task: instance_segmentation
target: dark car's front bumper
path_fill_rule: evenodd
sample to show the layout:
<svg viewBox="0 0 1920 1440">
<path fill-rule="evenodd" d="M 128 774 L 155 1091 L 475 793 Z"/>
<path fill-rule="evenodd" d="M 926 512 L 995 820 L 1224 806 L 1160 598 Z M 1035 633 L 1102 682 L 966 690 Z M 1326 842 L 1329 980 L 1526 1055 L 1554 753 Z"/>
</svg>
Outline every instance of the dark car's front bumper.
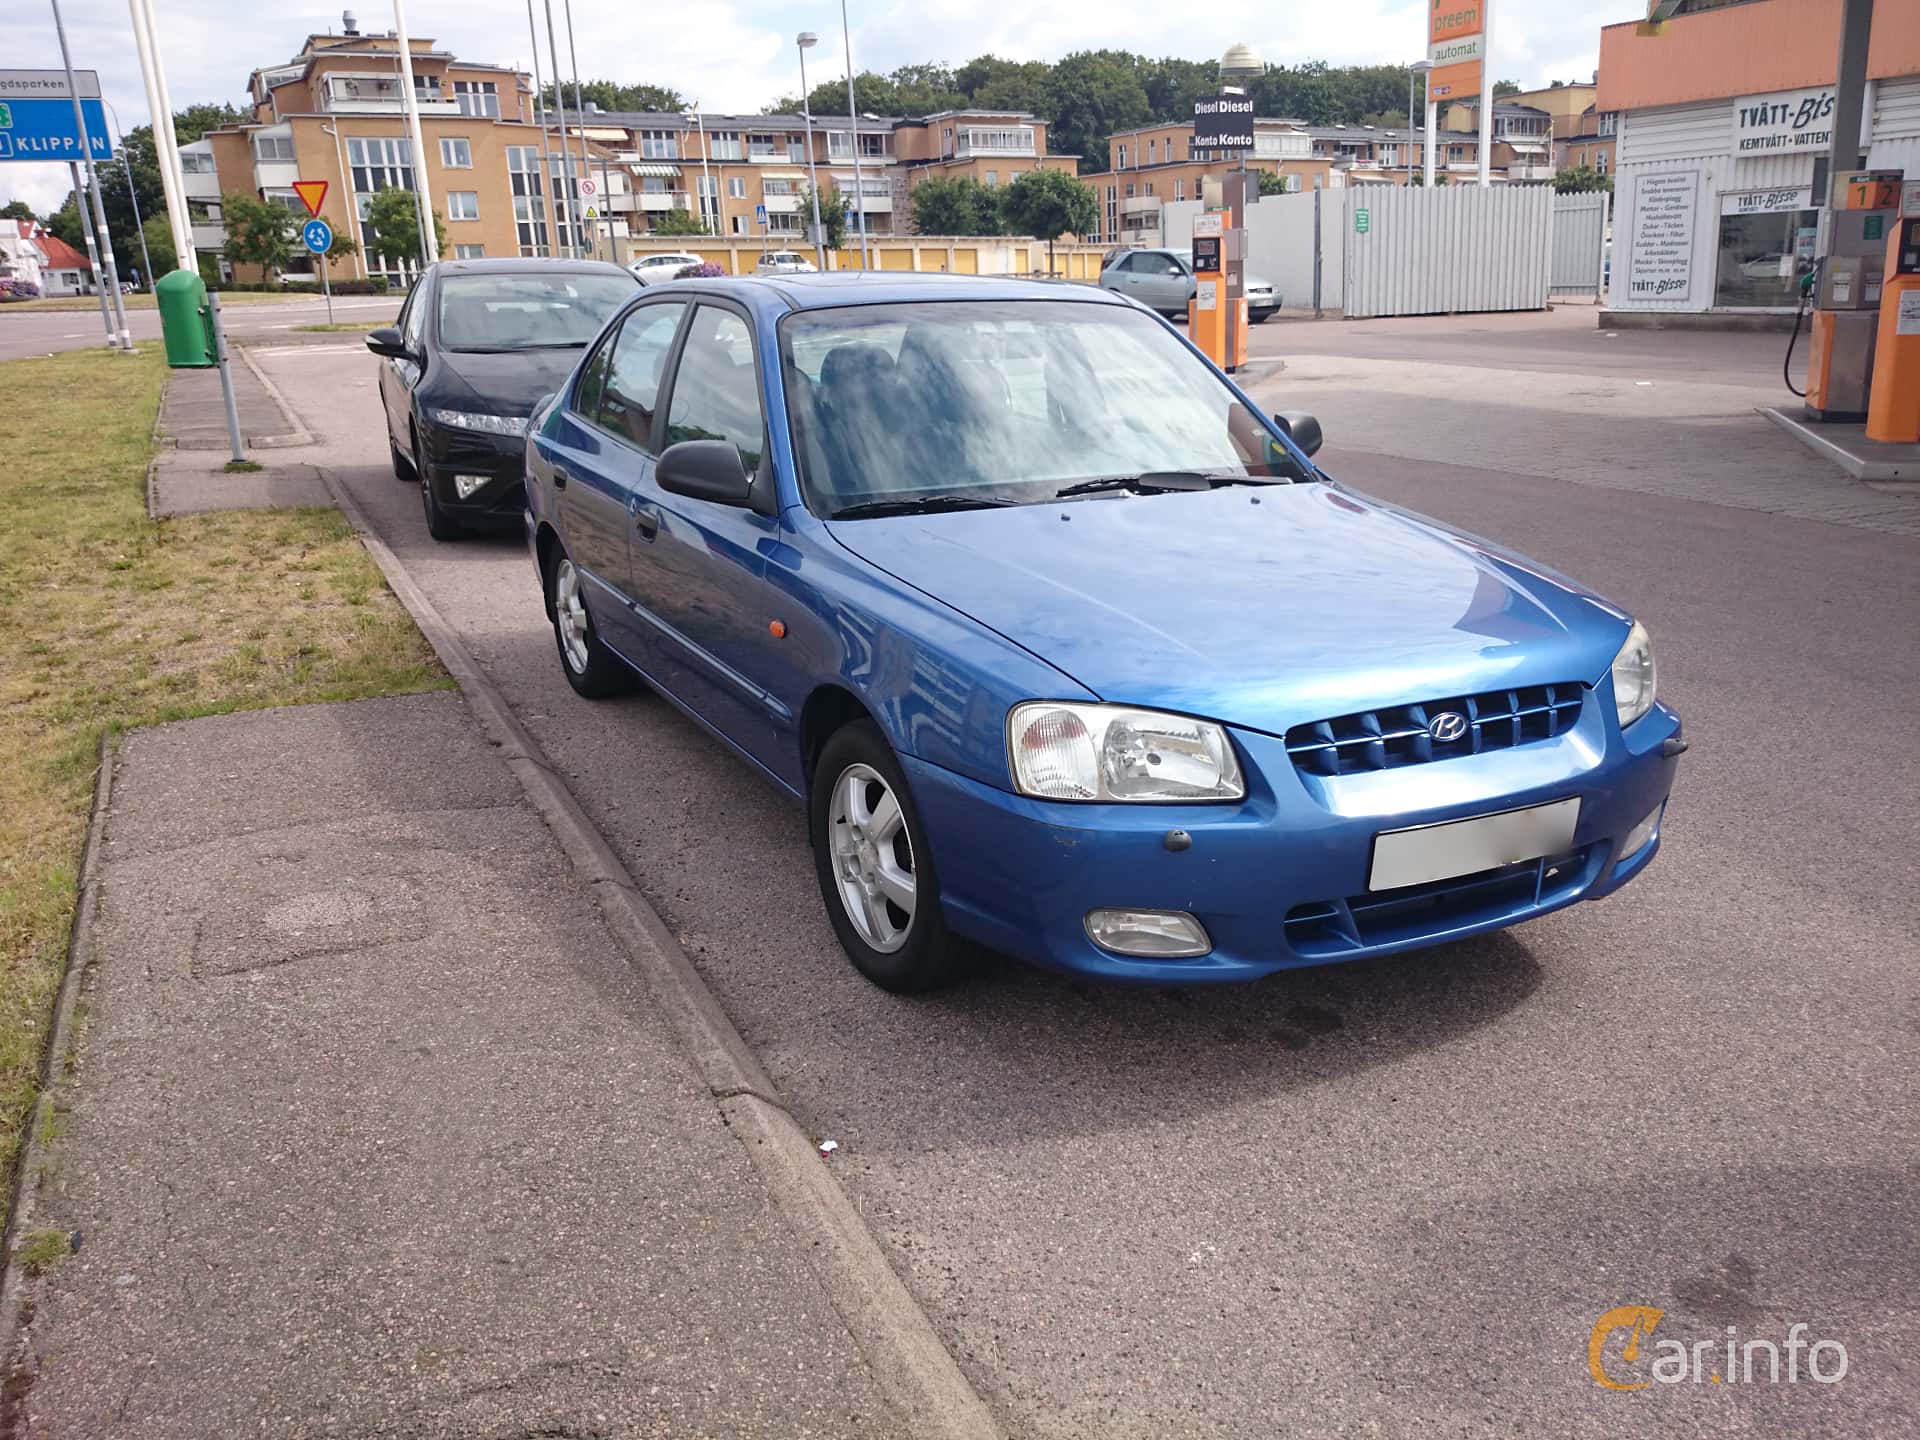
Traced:
<svg viewBox="0 0 1920 1440">
<path fill-rule="evenodd" d="M 423 421 L 419 430 L 420 458 L 423 482 L 430 486 L 441 510 L 461 524 L 476 528 L 517 526 L 525 503 L 524 476 L 525 436 L 480 432 Z M 461 478 L 481 482 L 464 497 L 458 492 Z"/>
<path fill-rule="evenodd" d="M 1612 892 L 1645 869 L 1659 847 L 1659 832 L 1624 855 L 1621 844 L 1640 822 L 1663 809 L 1676 775 L 1680 718 L 1660 705 L 1622 733 L 1606 696 L 1590 692 L 1581 722 L 1566 734 L 1537 744 L 1335 780 L 1311 780 L 1298 774 L 1280 738 L 1234 729 L 1249 779 L 1248 798 L 1232 805 L 1075 805 L 1031 800 L 905 756 L 902 760 L 936 855 L 947 922 L 973 939 L 1037 963 L 1115 980 L 1162 984 L 1250 979 L 1281 969 L 1417 948 L 1496 929 Z M 1369 892 L 1369 870 L 1376 837 L 1383 831 L 1446 822 L 1572 798 L 1582 802 L 1571 847 L 1565 854 L 1397 891 Z M 1108 952 L 1088 938 L 1087 913 L 1108 907 L 1183 912 L 1202 923 L 1213 948 L 1196 959 L 1139 959 Z"/>
</svg>

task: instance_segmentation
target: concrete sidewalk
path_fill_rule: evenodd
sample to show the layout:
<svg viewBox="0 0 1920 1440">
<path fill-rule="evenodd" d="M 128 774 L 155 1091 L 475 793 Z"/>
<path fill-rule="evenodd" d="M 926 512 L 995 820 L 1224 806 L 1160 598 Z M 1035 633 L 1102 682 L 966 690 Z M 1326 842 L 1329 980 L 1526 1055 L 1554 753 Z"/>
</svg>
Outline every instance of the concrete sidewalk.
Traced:
<svg viewBox="0 0 1920 1440">
<path fill-rule="evenodd" d="M 163 439 L 172 447 L 184 451 L 219 451 L 225 456 L 230 446 L 222 388 L 217 368 L 171 370 L 161 408 L 159 428 Z M 312 438 L 237 346 L 229 345 L 236 406 L 245 448 L 252 449 L 309 444 Z"/>
<path fill-rule="evenodd" d="M 853 1435 L 904 1434 L 796 1238 L 600 919 L 593 900 L 455 693 L 217 717 L 132 734 L 119 761 L 105 828 L 77 1071 L 32 1220 L 80 1239 L 28 1289 L 26 1344 L 5 1390 L 12 1434 L 59 1437 Z"/>
</svg>

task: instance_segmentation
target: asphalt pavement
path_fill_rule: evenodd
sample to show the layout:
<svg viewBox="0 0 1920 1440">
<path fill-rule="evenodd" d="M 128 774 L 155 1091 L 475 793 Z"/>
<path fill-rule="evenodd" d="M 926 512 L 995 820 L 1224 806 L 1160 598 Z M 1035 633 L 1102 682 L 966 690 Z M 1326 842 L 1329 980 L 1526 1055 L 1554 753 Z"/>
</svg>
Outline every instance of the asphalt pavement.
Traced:
<svg viewBox="0 0 1920 1440">
<path fill-rule="evenodd" d="M 105 347 L 105 330 L 97 308 L 54 311 L 26 310 L 0 305 L 0 361 L 75 349 Z M 327 322 L 329 313 L 323 297 L 227 303 L 222 306 L 222 322 L 230 338 L 261 336 Z M 397 315 L 403 296 L 338 296 L 331 301 L 334 323 L 365 323 L 370 329 L 390 322 Z M 128 326 L 135 340 L 155 339 L 161 335 L 158 312 L 150 308 L 127 309 Z"/>
<path fill-rule="evenodd" d="M 693 958 L 805 1126 L 841 1140 L 835 1171 L 978 1389 L 1014 1434 L 1039 1436 L 1912 1434 L 1920 1421 L 1913 1123 L 1916 1017 L 1911 798 L 1920 789 L 1912 635 L 1920 584 L 1910 502 L 1843 483 L 1750 411 L 1780 336 L 1687 336 L 1687 360 L 1663 367 L 1659 341 L 1591 342 L 1554 317 L 1474 318 L 1400 334 L 1358 323 L 1262 327 L 1260 398 L 1324 413 L 1331 474 L 1570 571 L 1647 619 L 1659 645 L 1662 695 L 1684 713 L 1690 741 L 1657 863 L 1621 894 L 1494 936 L 1398 958 L 1301 971 L 1233 990 L 1111 990 L 996 962 L 955 992 L 907 1000 L 873 990 L 842 959 L 820 905 L 800 814 L 658 697 L 589 704 L 566 688 L 519 537 L 437 545 L 426 537 L 417 492 L 389 471 L 370 356 L 351 344 L 255 350 L 376 528 L 485 666 Z M 1619 1394 L 1590 1375 L 1588 1342 L 1603 1314 L 1625 1304 L 1663 1312 L 1650 1338 L 1706 1346 L 1698 1380 Z M 1844 1381 L 1716 1381 L 1726 1337 L 1781 1343 L 1794 1323 L 1847 1351 Z"/>
</svg>

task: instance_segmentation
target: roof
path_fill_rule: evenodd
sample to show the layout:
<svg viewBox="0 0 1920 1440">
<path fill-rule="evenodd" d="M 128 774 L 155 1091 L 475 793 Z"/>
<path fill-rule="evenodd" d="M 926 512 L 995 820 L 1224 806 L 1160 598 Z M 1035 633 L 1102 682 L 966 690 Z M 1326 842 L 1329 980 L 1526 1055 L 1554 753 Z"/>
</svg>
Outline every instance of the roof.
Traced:
<svg viewBox="0 0 1920 1440">
<path fill-rule="evenodd" d="M 627 273 L 622 266 L 609 262 L 548 257 L 499 257 L 464 260 L 444 260 L 437 262 L 437 268 L 444 274 L 490 273 L 573 272 L 600 273 L 623 276 Z"/>
<path fill-rule="evenodd" d="M 78 270 L 91 271 L 92 266 L 87 256 L 45 229 L 38 229 L 33 236 L 33 243 L 39 248 L 49 267 L 58 270 Z"/>
<path fill-rule="evenodd" d="M 832 272 L 796 275 L 735 277 L 709 280 L 684 280 L 669 282 L 676 287 L 700 286 L 747 301 L 778 299 L 795 311 L 863 304 L 907 303 L 929 300 L 1060 300 L 1120 304 L 1130 303 L 1121 297 L 1082 283 L 926 273 L 872 272 Z"/>
</svg>

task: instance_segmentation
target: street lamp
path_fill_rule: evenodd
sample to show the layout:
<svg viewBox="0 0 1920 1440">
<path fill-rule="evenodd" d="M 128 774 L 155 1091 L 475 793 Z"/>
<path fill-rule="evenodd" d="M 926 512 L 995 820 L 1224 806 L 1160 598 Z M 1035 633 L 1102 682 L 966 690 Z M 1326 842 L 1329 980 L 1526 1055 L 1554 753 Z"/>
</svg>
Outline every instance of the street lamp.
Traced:
<svg viewBox="0 0 1920 1440">
<path fill-rule="evenodd" d="M 1244 291 L 1244 260 L 1229 249 L 1226 278 L 1227 298 L 1225 324 L 1225 369 L 1237 369 L 1236 359 L 1245 336 L 1240 319 L 1240 309 Z M 1264 75 L 1265 65 L 1258 53 L 1244 43 L 1237 43 L 1222 56 L 1218 67 L 1223 85 L 1230 90 L 1238 88 L 1235 82 L 1249 82 Z M 1246 151 L 1241 151 L 1238 172 L 1228 189 L 1232 228 L 1240 235 L 1232 244 L 1242 247 L 1245 243 L 1247 169 Z"/>
<path fill-rule="evenodd" d="M 1412 185 L 1413 165 L 1414 106 L 1415 76 L 1426 76 L 1433 68 L 1430 60 L 1422 59 L 1414 62 L 1409 66 L 1409 91 L 1407 161 L 1406 163 L 1408 187 Z"/>
<path fill-rule="evenodd" d="M 707 222 L 705 203 L 708 193 L 712 193 L 715 204 L 714 230 L 708 233 L 719 234 L 720 204 L 718 192 L 713 188 L 707 142 L 705 137 L 703 114 L 696 99 L 693 110 L 682 113 L 682 118 L 696 125 L 700 138 L 702 169 L 701 193 L 697 210 L 704 227 Z"/>
<path fill-rule="evenodd" d="M 805 53 L 819 42 L 814 32 L 801 32 L 796 38 L 802 81 L 802 94 L 813 231 L 818 269 L 824 272 L 827 267 L 824 249 L 824 233 L 820 211 L 813 139 L 811 129 L 810 104 L 806 75 Z"/>
<path fill-rule="evenodd" d="M 861 162 L 861 149 L 855 93 L 855 88 L 846 0 L 842 0 L 843 32 L 847 84 L 849 95 L 849 116 L 854 165 L 855 209 L 861 245 L 863 271 L 871 268 L 867 239 L 867 228 L 865 219 L 864 190 Z"/>
</svg>

